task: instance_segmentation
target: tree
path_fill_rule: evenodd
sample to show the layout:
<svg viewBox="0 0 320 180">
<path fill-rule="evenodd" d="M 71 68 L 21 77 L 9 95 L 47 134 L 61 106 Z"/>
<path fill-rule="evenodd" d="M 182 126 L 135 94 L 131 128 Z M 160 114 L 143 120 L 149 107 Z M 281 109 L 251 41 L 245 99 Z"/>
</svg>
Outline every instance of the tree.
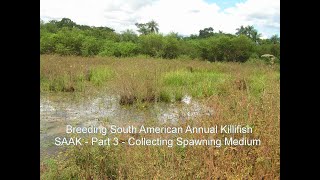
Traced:
<svg viewBox="0 0 320 180">
<path fill-rule="evenodd" d="M 199 31 L 199 37 L 202 38 L 206 38 L 214 35 L 214 31 L 213 33 L 214 29 L 211 27 L 207 27 L 209 28 L 204 28 L 204 29 Z"/>
<path fill-rule="evenodd" d="M 44 21 L 40 18 L 40 25 L 44 25 Z"/>
<path fill-rule="evenodd" d="M 132 30 L 127 29 L 126 31 L 122 31 L 121 35 L 120 37 L 121 41 L 127 42 L 131 42 L 136 43 L 138 41 L 138 37 L 136 33 Z"/>
<path fill-rule="evenodd" d="M 77 24 L 70 19 L 68 18 L 62 18 L 64 19 L 60 19 L 62 20 L 58 22 L 57 23 L 58 28 L 66 27 L 71 28 L 75 27 Z"/>
<path fill-rule="evenodd" d="M 236 37 L 231 40 L 232 47 L 232 51 L 229 57 L 231 61 L 244 62 L 249 59 L 249 58 L 252 54 L 254 49 L 254 44 L 248 37 L 241 35 L 237 37 Z"/>
<path fill-rule="evenodd" d="M 153 20 L 147 23 L 135 23 L 136 27 L 137 25 L 138 31 L 138 32 L 144 35 L 146 35 L 152 33 L 158 33 L 159 31 L 158 23 L 157 23 Z"/>
<path fill-rule="evenodd" d="M 166 58 L 170 59 L 177 58 L 180 54 L 180 45 L 179 41 L 177 37 L 177 34 L 173 33 L 170 34 L 164 37 L 164 50 L 163 57 Z"/>
<path fill-rule="evenodd" d="M 159 27 L 158 23 L 153 20 L 151 21 L 146 24 L 151 33 L 158 33 L 159 30 L 158 25 Z"/>
<path fill-rule="evenodd" d="M 81 55 L 84 56 L 90 56 L 97 55 L 101 50 L 103 46 L 103 41 L 95 38 L 94 37 L 86 36 L 83 40 L 81 47 Z"/>
<path fill-rule="evenodd" d="M 149 34 L 149 30 L 146 24 L 142 23 L 135 23 L 136 27 L 137 25 L 138 31 L 138 32 L 144 35 L 145 35 Z"/>
<path fill-rule="evenodd" d="M 165 42 L 163 36 L 160 34 L 151 33 L 146 35 L 142 35 L 138 38 L 140 39 L 139 43 L 141 52 L 144 54 L 146 54 L 152 57 L 163 57 L 164 53 Z"/>
<path fill-rule="evenodd" d="M 258 43 L 259 43 L 261 37 L 261 33 L 260 35 L 256 30 L 254 30 L 250 33 L 252 34 L 250 35 L 252 40 L 257 44 Z"/>
<path fill-rule="evenodd" d="M 235 34 L 239 36 L 240 35 L 247 35 L 247 30 L 244 26 L 240 26 L 242 27 L 236 29 L 237 32 Z"/>
<path fill-rule="evenodd" d="M 280 37 L 276 34 L 270 37 L 270 41 L 274 44 L 280 43 Z"/>
<path fill-rule="evenodd" d="M 168 36 L 171 36 L 177 39 L 178 40 L 182 40 L 183 38 L 183 36 L 178 34 L 177 32 L 173 32 L 173 31 L 169 33 Z"/>
<path fill-rule="evenodd" d="M 245 27 L 246 31 L 244 31 L 248 34 L 246 35 L 250 37 L 248 38 L 252 38 L 252 35 L 255 30 L 254 26 L 250 25 L 252 26 L 248 25 L 249 26 Z"/>
<path fill-rule="evenodd" d="M 260 41 L 261 35 L 254 27 L 255 26 L 249 25 L 245 27 L 244 26 L 240 26 L 242 27 L 235 29 L 237 30 L 236 34 L 237 36 L 244 35 L 248 37 L 256 43 L 258 43 Z"/>
</svg>

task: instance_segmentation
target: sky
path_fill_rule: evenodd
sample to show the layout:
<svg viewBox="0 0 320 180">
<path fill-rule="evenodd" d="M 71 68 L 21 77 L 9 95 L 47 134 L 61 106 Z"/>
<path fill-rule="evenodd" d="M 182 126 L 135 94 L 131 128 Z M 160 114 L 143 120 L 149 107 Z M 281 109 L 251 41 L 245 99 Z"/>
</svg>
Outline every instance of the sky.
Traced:
<svg viewBox="0 0 320 180">
<path fill-rule="evenodd" d="M 65 17 L 70 19 L 78 24 L 93 26 L 106 26 L 112 28 L 117 32 L 121 32 L 128 29 L 137 30 L 135 23 L 145 23 L 154 20 L 159 24 L 159 32 L 165 34 L 172 32 L 176 32 L 181 35 L 188 36 L 191 34 L 198 34 L 200 30 L 208 27 L 212 27 L 216 33 L 220 30 L 226 33 L 230 33 L 235 34 L 237 28 L 241 26 L 253 25 L 262 35 L 262 38 L 268 38 L 275 34 L 280 35 L 280 0 L 40 0 L 40 18 L 46 22 L 50 20 L 59 20 Z"/>
</svg>

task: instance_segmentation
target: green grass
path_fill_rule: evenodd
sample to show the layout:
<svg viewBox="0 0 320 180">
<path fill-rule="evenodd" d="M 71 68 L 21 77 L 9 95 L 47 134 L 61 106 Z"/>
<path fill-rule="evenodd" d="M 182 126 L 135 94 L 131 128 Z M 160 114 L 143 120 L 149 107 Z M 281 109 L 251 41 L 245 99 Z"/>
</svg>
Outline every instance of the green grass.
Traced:
<svg viewBox="0 0 320 180">
<path fill-rule="evenodd" d="M 265 75 L 261 73 L 257 73 L 250 76 L 248 81 L 249 85 L 250 93 L 251 94 L 256 97 L 262 96 L 260 95 L 263 93 L 264 93 L 267 83 L 267 79 L 266 75 Z"/>
<path fill-rule="evenodd" d="M 224 63 L 218 62 L 212 63 L 194 60 L 167 60 L 144 57 L 130 58 L 88 58 L 49 56 L 41 56 L 40 84 L 42 93 L 50 92 L 63 100 L 65 92 L 63 88 L 74 86 L 76 90 L 72 93 L 80 97 L 87 96 L 94 96 L 96 91 L 103 93 L 107 92 L 115 95 L 137 97 L 137 105 L 144 103 L 141 107 L 147 107 L 148 101 L 142 101 L 151 97 L 164 102 L 180 101 L 185 94 L 190 95 L 195 99 L 201 100 L 205 105 L 214 109 L 214 116 L 206 118 L 199 118 L 188 121 L 178 121 L 177 126 L 185 126 L 189 124 L 196 126 L 208 126 L 218 124 L 242 124 L 254 127 L 254 133 L 249 136 L 261 138 L 262 145 L 253 147 L 225 147 L 221 148 L 203 147 L 179 147 L 169 148 L 165 147 L 139 146 L 130 147 L 123 145 L 115 147 L 96 147 L 86 146 L 69 148 L 58 156 L 44 159 L 40 164 L 41 179 L 219 179 L 279 179 L 280 173 L 280 74 L 278 65 L 272 66 L 259 62 L 241 63 Z M 191 138 L 207 138 L 207 134 L 182 134 L 181 136 Z M 160 125 L 153 118 L 143 124 Z M 157 134 L 149 137 L 169 138 L 167 134 Z M 244 89 L 239 88 L 237 82 L 242 81 L 247 85 Z M 127 139 L 130 134 L 119 135 L 119 139 Z M 222 137 L 220 133 L 214 137 Z"/>
<path fill-rule="evenodd" d="M 78 96 L 88 96 L 93 95 L 97 92 L 102 92 L 107 89 L 110 92 L 125 97 L 131 97 L 136 99 L 136 102 L 141 102 L 149 100 L 169 102 L 174 101 L 179 101 L 184 95 L 189 95 L 195 98 L 205 98 L 214 95 L 219 95 L 226 96 L 232 94 L 235 81 L 244 79 L 248 88 L 247 92 L 254 98 L 258 97 L 265 92 L 266 88 L 274 79 L 269 78 L 275 78 L 280 81 L 280 74 L 277 66 L 270 68 L 267 64 L 251 62 L 242 64 L 236 63 L 209 63 L 204 61 L 194 60 L 170 60 L 136 57 L 138 58 L 123 58 L 119 59 L 109 58 L 88 58 L 66 57 L 42 55 L 41 58 L 40 81 L 40 92 L 79 92 L 84 94 Z"/>
<path fill-rule="evenodd" d="M 99 86 L 103 85 L 107 81 L 112 78 L 114 73 L 110 68 L 106 67 L 97 67 L 99 68 L 95 68 L 91 70 L 90 71 L 88 81 L 92 82 L 94 85 Z"/>
<path fill-rule="evenodd" d="M 183 71 L 179 70 L 181 71 L 170 72 L 164 75 L 163 80 L 164 88 L 161 90 L 165 91 L 169 90 L 173 95 L 173 96 L 181 98 L 185 94 L 191 95 L 193 97 L 198 98 L 207 97 L 219 93 L 219 87 L 230 79 L 227 74 L 216 72 L 205 72 L 207 71 L 197 72 Z M 168 92 L 164 92 L 163 94 L 168 94 Z"/>
</svg>

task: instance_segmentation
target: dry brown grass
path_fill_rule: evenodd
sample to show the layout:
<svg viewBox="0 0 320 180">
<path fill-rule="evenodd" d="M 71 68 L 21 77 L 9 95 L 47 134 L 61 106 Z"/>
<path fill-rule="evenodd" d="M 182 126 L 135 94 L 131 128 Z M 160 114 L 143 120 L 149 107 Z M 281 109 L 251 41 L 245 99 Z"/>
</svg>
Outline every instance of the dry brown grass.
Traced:
<svg viewBox="0 0 320 180">
<path fill-rule="evenodd" d="M 47 56 L 43 56 L 43 72 L 56 76 L 63 72 L 71 72 L 75 74 L 79 72 L 86 72 L 84 67 L 107 66 L 115 72 L 114 77 L 105 85 L 119 94 L 131 94 L 139 98 L 144 97 L 149 93 L 159 97 L 162 90 L 171 94 L 171 86 L 164 86 L 162 80 L 163 75 L 177 71 L 183 71 L 182 75 L 187 75 L 192 82 L 194 75 L 183 73 L 185 68 L 190 73 L 201 72 L 205 76 L 205 72 L 215 72 L 227 74 L 225 81 L 218 88 L 218 93 L 205 96 L 199 96 L 206 104 L 214 109 L 215 113 L 213 117 L 207 118 L 200 118 L 187 121 L 179 121 L 177 126 L 184 127 L 188 125 L 203 126 L 230 124 L 237 124 L 248 125 L 254 128 L 253 133 L 247 137 L 258 138 L 263 142 L 260 146 L 237 146 L 229 147 L 223 146 L 219 148 L 203 146 L 198 146 L 182 148 L 177 146 L 172 147 L 132 146 L 122 145 L 115 147 L 95 147 L 87 146 L 70 148 L 69 150 L 58 157 L 41 161 L 41 179 L 279 179 L 280 175 L 280 84 L 279 72 L 274 68 L 260 64 L 210 63 L 198 61 L 186 61 L 132 58 L 122 59 L 80 58 L 70 57 L 66 58 Z M 204 138 L 213 136 L 206 134 L 181 134 L 180 137 L 197 138 Z M 246 84 L 246 88 L 238 88 L 236 80 L 243 80 Z M 163 134 L 161 135 L 147 135 L 144 137 L 172 137 L 173 135 Z M 71 67 L 60 67 L 64 64 L 80 68 L 74 71 Z M 144 122 L 149 125 L 158 125 L 156 121 Z M 131 135 L 119 135 L 119 139 L 126 139 Z M 55 58 L 60 59 L 60 63 L 56 63 Z M 186 89 L 194 85 L 186 84 Z M 213 137 L 223 137 L 221 133 Z M 187 68 L 192 67 L 192 72 Z"/>
</svg>

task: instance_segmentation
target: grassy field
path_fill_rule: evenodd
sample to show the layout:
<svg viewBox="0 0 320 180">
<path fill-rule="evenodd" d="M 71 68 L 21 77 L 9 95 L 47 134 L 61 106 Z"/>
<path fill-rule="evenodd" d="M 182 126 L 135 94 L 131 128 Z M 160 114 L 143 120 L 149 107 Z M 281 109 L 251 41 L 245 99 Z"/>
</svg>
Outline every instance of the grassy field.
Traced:
<svg viewBox="0 0 320 180">
<path fill-rule="evenodd" d="M 107 147 L 79 146 L 71 148 L 57 157 L 44 159 L 40 164 L 41 179 L 214 179 L 279 179 L 280 173 L 280 78 L 279 65 L 271 66 L 257 60 L 252 60 L 245 63 L 225 63 L 178 59 L 177 60 L 155 59 L 142 57 L 132 58 L 102 58 L 66 57 L 46 55 L 41 55 L 40 79 L 41 93 L 47 93 L 57 98 L 62 97 L 64 93 L 73 93 L 77 98 L 93 96 L 106 92 L 121 96 L 119 103 L 123 105 L 146 104 L 160 101 L 165 102 L 180 101 L 183 96 L 187 94 L 196 99 L 202 99 L 206 105 L 213 108 L 216 113 L 211 117 L 194 119 L 186 121 L 179 121 L 178 125 L 184 127 L 188 125 L 201 126 L 208 126 L 218 124 L 246 124 L 254 129 L 252 137 L 260 138 L 262 145 L 249 147 L 241 146 L 216 148 L 203 146 L 185 147 L 174 147 L 130 146 L 122 145 L 115 147 Z M 180 135 L 187 138 L 206 138 L 210 136 L 206 134 Z M 148 125 L 157 125 L 157 121 L 143 122 Z M 170 135 L 150 135 L 146 137 L 165 137 Z M 127 139 L 129 135 L 122 135 L 119 139 Z M 222 137 L 221 133 L 215 136 Z"/>
</svg>

